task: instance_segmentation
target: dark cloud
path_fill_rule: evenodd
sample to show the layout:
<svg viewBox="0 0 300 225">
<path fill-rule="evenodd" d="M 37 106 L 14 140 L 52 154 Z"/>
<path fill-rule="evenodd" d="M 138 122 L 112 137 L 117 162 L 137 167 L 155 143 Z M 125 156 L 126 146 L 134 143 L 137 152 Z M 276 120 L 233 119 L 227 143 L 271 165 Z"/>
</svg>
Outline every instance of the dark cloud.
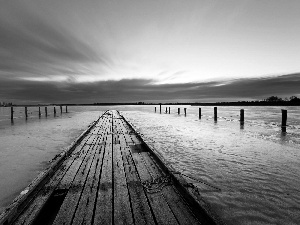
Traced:
<svg viewBox="0 0 300 225">
<path fill-rule="evenodd" d="M 16 79 L 3 79 L 0 84 L 0 97 L 10 100 L 16 103 L 29 103 L 30 101 L 44 103 L 83 103 L 106 102 L 124 102 L 147 101 L 167 101 L 180 102 L 184 100 L 197 101 L 208 101 L 212 99 L 216 101 L 225 101 L 229 99 L 243 100 L 248 99 L 256 99 L 261 100 L 268 96 L 275 95 L 283 97 L 300 94 L 300 74 L 293 74 L 284 76 L 250 79 L 244 79 L 222 82 L 191 83 L 177 84 L 173 84 L 153 85 L 154 80 L 134 79 L 126 79 L 118 81 L 102 81 L 90 83 L 82 83 L 66 82 L 62 83 L 54 82 L 41 82 Z"/>
<path fill-rule="evenodd" d="M 53 67 L 63 65 L 67 67 L 76 66 L 77 63 L 101 63 L 105 64 L 109 61 L 105 54 L 101 54 L 83 40 L 80 40 L 65 27 L 61 26 L 58 22 L 42 16 L 29 9 L 19 2 L 14 5 L 5 4 L 4 9 L 0 10 L 0 76 L 4 76 L 5 73 L 9 73 L 12 75 L 18 75 L 23 72 L 23 76 L 27 73 L 32 74 L 43 74 L 48 75 Z"/>
</svg>

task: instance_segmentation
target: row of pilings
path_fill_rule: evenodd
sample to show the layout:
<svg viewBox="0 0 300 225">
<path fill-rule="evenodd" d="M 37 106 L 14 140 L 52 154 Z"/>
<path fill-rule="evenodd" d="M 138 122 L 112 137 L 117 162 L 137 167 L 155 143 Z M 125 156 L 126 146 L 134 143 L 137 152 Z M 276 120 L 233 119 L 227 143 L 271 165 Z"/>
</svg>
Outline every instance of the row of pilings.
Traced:
<svg viewBox="0 0 300 225">
<path fill-rule="evenodd" d="M 286 132 L 287 122 L 287 110 L 282 109 L 282 119 L 281 128 L 282 132 Z M 240 120 L 239 120 L 242 125 L 244 124 L 245 120 L 244 113 L 244 109 L 240 109 Z M 217 108 L 218 107 L 214 107 L 214 121 L 217 121 L 218 118 L 217 113 L 218 115 Z M 171 107 L 166 107 L 165 112 L 166 113 L 170 114 L 171 109 L 169 108 Z M 201 108 L 199 108 L 199 118 L 200 120 L 202 115 L 201 112 Z M 184 114 L 186 117 L 187 113 L 187 108 L 184 108 Z M 178 112 L 177 110 L 178 116 L 180 113 L 180 108 L 178 108 Z M 160 106 L 160 113 L 162 112 L 161 105 Z M 155 108 L 155 113 L 156 111 L 156 106 Z"/>
<path fill-rule="evenodd" d="M 28 106 L 24 106 L 25 119 L 28 119 Z M 11 108 L 11 121 L 15 120 L 14 119 L 14 108 L 13 106 L 9 108 Z M 45 117 L 48 117 L 48 107 L 50 108 L 50 106 L 46 106 L 44 108 L 45 113 Z M 55 117 L 57 113 L 56 110 L 56 106 L 53 106 L 53 113 Z M 41 117 L 42 115 L 41 111 L 41 107 L 38 107 L 39 111 L 38 109 L 38 116 Z M 61 115 L 63 112 L 63 105 L 61 105 L 59 106 L 60 110 Z M 65 108 L 65 113 L 68 113 L 68 109 L 66 105 Z"/>
</svg>

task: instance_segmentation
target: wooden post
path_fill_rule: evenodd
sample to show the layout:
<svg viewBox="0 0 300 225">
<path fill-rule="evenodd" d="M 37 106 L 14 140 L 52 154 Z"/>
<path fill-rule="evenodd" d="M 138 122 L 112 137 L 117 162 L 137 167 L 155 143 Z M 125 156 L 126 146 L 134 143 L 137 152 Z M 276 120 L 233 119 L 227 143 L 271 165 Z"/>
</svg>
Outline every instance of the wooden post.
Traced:
<svg viewBox="0 0 300 225">
<path fill-rule="evenodd" d="M 184 108 L 184 113 L 186 117 L 186 108 Z"/>
<path fill-rule="evenodd" d="M 41 117 L 41 111 L 39 106 L 39 117 Z"/>
<path fill-rule="evenodd" d="M 156 112 L 156 106 L 155 108 L 155 114 Z"/>
<path fill-rule="evenodd" d="M 27 107 L 25 107 L 25 114 L 26 120 L 28 118 L 28 114 Z"/>
<path fill-rule="evenodd" d="M 214 119 L 216 122 L 217 118 L 217 107 L 214 107 Z"/>
<path fill-rule="evenodd" d="M 54 105 L 54 117 L 56 114 L 56 109 Z"/>
<path fill-rule="evenodd" d="M 180 108 L 178 108 L 178 116 L 180 113 Z"/>
<path fill-rule="evenodd" d="M 67 106 L 66 106 L 65 110 L 66 108 L 66 113 L 68 113 Z"/>
<path fill-rule="evenodd" d="M 283 110 L 282 108 L 282 125 L 281 123 L 282 132 L 286 132 L 287 118 L 287 110 Z"/>
<path fill-rule="evenodd" d="M 161 102 L 160 104 L 160 115 L 161 113 Z"/>
<path fill-rule="evenodd" d="M 170 106 L 169 108 L 169 115 L 170 113 Z"/>
<path fill-rule="evenodd" d="M 13 112 L 13 107 L 11 107 L 11 120 L 13 120 L 13 114 L 14 110 Z"/>
<path fill-rule="evenodd" d="M 167 110 L 167 106 L 166 109 L 165 113 L 169 112 Z"/>
<path fill-rule="evenodd" d="M 240 112 L 240 122 L 243 123 L 244 121 L 244 109 L 241 109 Z"/>
<path fill-rule="evenodd" d="M 199 119 L 201 119 L 201 108 L 199 108 Z"/>
<path fill-rule="evenodd" d="M 60 111 L 62 115 L 62 106 L 60 106 Z"/>
<path fill-rule="evenodd" d="M 47 107 L 45 107 L 45 115 L 47 118 L 48 113 L 47 115 Z"/>
</svg>

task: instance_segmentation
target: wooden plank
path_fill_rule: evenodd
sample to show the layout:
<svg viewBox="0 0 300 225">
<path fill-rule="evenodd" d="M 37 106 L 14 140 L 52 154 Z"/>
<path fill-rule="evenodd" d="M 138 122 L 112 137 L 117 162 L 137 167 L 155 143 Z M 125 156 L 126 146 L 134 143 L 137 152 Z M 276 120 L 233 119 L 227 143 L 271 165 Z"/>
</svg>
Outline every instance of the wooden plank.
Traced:
<svg viewBox="0 0 300 225">
<path fill-rule="evenodd" d="M 155 193 L 146 193 L 148 200 L 150 201 L 151 207 L 154 213 L 155 218 L 158 224 L 178 224 L 177 220 L 176 219 L 168 205 L 163 195 L 159 192 Z M 151 182 L 153 179 L 146 166 L 140 154 L 141 153 L 136 153 L 132 154 L 131 152 L 134 163 L 139 175 L 141 181 L 144 182 Z M 127 134 L 124 134 L 124 135 L 126 139 Z"/>
<path fill-rule="evenodd" d="M 130 204 L 130 200 L 127 185 L 124 168 L 123 162 L 121 154 L 121 149 L 120 151 L 121 145 L 119 144 L 114 144 L 113 149 L 113 177 L 114 197 L 113 195 L 114 203 L 114 224 L 133 224 L 132 212 Z"/>
<path fill-rule="evenodd" d="M 90 146 L 90 145 L 84 145 L 80 152 L 75 152 L 77 153 L 73 154 L 74 158 L 72 156 L 72 160 L 74 160 L 74 162 L 67 172 L 64 176 L 60 183 L 58 188 L 61 189 L 69 189 L 70 185 L 72 182 L 80 167 L 84 160 L 86 156 L 87 152 L 89 152 Z M 89 139 L 92 138 L 94 142 L 95 140 L 96 142 L 96 136 L 92 136 L 94 137 L 89 137 Z"/>
<path fill-rule="evenodd" d="M 73 163 L 75 158 L 79 152 L 80 152 L 87 141 L 88 141 L 89 137 L 87 135 L 75 149 L 68 160 L 65 160 L 58 170 L 50 180 L 46 183 L 44 187 L 37 195 L 30 204 L 17 219 L 14 224 L 21 224 L 25 225 L 27 224 L 31 224 L 37 216 L 46 202 L 49 198 L 58 184 L 65 175 L 69 170 Z M 73 165 L 74 168 L 76 168 L 76 165 Z"/>
<path fill-rule="evenodd" d="M 112 224 L 113 222 L 113 206 L 112 179 L 112 145 L 108 143 L 105 145 L 104 162 L 103 160 L 102 171 L 100 180 L 100 184 L 97 193 L 97 197 L 95 211 L 94 220 L 94 224 Z"/>
<path fill-rule="evenodd" d="M 32 223 L 39 213 L 44 205 L 47 201 L 60 181 L 64 175 L 66 171 L 65 171 L 61 169 L 51 178 L 51 181 L 47 183 L 43 189 L 38 194 L 34 199 L 32 203 L 26 209 L 17 219 L 17 220 L 13 223 L 17 225 L 22 224 L 24 225 Z M 65 161 L 63 167 L 69 167 L 72 163 L 71 159 L 67 161 Z"/>
<path fill-rule="evenodd" d="M 94 208 L 97 195 L 97 191 L 100 179 L 104 153 L 105 147 L 100 145 L 96 145 L 95 147 L 96 155 L 94 159 L 88 176 L 87 181 L 80 199 L 79 204 L 76 210 L 74 219 L 72 223 L 73 224 L 92 224 Z"/>
<path fill-rule="evenodd" d="M 174 185 L 166 185 L 161 189 L 161 193 L 162 193 L 176 218 L 179 222 L 179 224 L 201 224 L 197 220 L 193 214 L 189 209 L 188 205 L 185 202 L 180 196 L 178 192 L 175 191 L 175 189 Z M 168 176 L 156 165 L 156 164 L 153 158 L 152 159 L 149 152 L 143 152 L 143 151 L 139 154 L 141 155 L 154 179 L 158 179 L 163 176 L 164 177 Z"/>
<path fill-rule="evenodd" d="M 86 152 L 85 158 L 83 160 L 79 168 L 80 169 L 73 174 L 75 175 L 74 180 L 67 185 L 70 185 L 68 192 L 62 204 L 53 224 L 71 224 L 73 217 L 75 211 L 82 193 L 92 162 L 95 155 L 95 153 L 93 150 L 93 145 L 89 146 L 85 146 Z M 60 189 L 65 186 L 65 184 L 61 185 L 63 186 L 59 185 L 58 189 Z M 96 138 L 97 142 L 98 138 Z"/>
<path fill-rule="evenodd" d="M 137 172 L 132 158 L 128 148 L 127 147 L 123 147 L 124 145 L 122 139 L 121 142 L 122 147 L 121 147 L 122 158 L 124 165 L 124 167 L 126 176 L 127 184 L 131 200 L 132 209 L 134 217 L 135 223 L 136 224 L 151 224 L 151 225 L 155 224 L 155 221 L 152 215 L 151 210 L 151 209 L 148 203 L 147 198 Z"/>
</svg>

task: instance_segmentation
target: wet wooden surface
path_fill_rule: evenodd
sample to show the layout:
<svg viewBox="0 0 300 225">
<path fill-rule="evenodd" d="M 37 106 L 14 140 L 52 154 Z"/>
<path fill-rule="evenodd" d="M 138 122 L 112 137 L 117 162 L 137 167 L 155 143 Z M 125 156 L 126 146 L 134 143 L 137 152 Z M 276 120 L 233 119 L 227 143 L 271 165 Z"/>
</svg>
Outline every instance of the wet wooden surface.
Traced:
<svg viewBox="0 0 300 225">
<path fill-rule="evenodd" d="M 185 200 L 179 193 L 171 179 L 157 163 L 131 127 L 127 123 L 123 117 L 116 111 L 108 111 L 101 117 L 97 123 L 55 173 L 31 202 L 15 222 L 15 224 L 173 224 L 200 224 Z"/>
</svg>

